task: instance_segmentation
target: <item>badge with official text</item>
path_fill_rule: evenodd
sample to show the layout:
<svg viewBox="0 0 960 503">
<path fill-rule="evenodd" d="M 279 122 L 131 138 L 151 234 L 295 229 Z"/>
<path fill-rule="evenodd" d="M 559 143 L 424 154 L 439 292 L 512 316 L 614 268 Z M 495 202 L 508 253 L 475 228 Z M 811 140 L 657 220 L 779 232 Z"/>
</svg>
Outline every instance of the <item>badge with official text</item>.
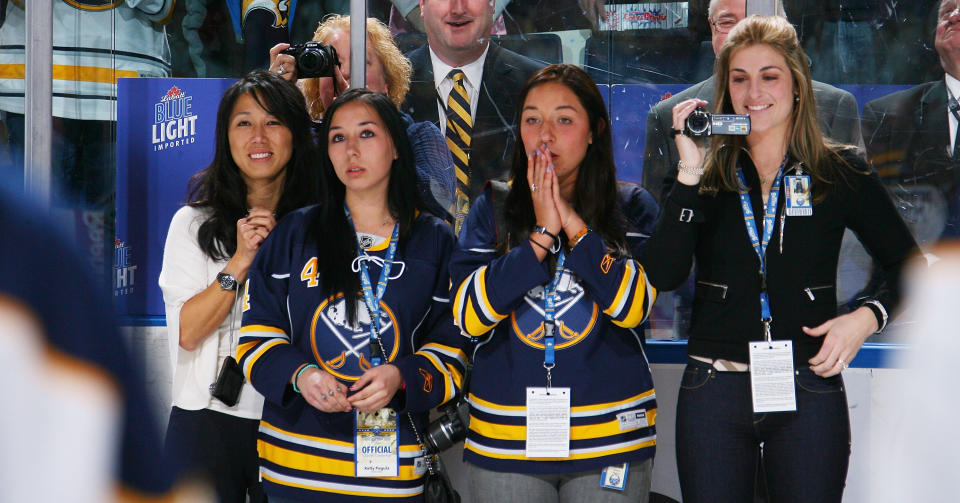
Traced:
<svg viewBox="0 0 960 503">
<path fill-rule="evenodd" d="M 752 391 L 753 411 L 757 413 L 791 411 L 796 411 L 796 397 L 794 383 L 794 375 L 792 341 L 786 340 L 772 340 L 774 341 L 753 342 L 749 343 L 750 372 Z"/>
<path fill-rule="evenodd" d="M 809 175 L 791 175 L 784 177 L 786 192 L 786 212 L 787 216 L 811 216 L 813 213 L 810 190 L 811 184 Z"/>
<path fill-rule="evenodd" d="M 624 463 L 619 465 L 614 465 L 603 468 L 601 475 L 601 487 L 622 491 L 625 490 L 629 466 L 629 463 Z"/>
<path fill-rule="evenodd" d="M 551 387 L 553 388 L 528 387 L 526 391 L 526 444 L 525 457 L 530 458 L 565 458 L 569 456 L 570 431 L 570 409 L 571 397 L 570 388 Z"/>
<path fill-rule="evenodd" d="M 383 408 L 375 412 L 367 413 L 355 411 L 355 477 L 398 477 L 399 459 L 398 424 L 396 411 L 389 408 Z"/>
</svg>

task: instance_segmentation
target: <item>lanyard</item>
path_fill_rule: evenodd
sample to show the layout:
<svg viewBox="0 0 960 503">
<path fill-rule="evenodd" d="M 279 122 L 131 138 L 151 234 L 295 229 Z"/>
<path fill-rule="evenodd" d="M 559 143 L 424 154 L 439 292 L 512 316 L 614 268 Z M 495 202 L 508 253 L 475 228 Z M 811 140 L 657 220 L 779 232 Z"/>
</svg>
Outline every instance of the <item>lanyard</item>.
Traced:
<svg viewBox="0 0 960 503">
<path fill-rule="evenodd" d="M 765 338 L 768 342 L 772 341 L 770 326 L 772 319 L 766 285 L 766 274 L 765 253 L 773 232 L 780 191 L 780 186 L 786 160 L 785 156 L 772 185 L 765 210 L 763 222 L 763 236 L 759 235 L 748 191 L 741 191 L 739 195 L 743 212 L 746 229 L 753 248 L 758 256 L 760 265 L 759 270 L 761 281 L 760 303 L 761 307 L 761 321 L 763 325 Z M 737 169 L 737 175 L 741 185 L 746 187 L 746 182 L 741 169 Z"/>
<path fill-rule="evenodd" d="M 376 297 L 374 295 L 367 265 L 365 261 L 359 263 L 361 284 L 366 305 L 371 319 L 370 326 L 370 346 L 373 366 L 380 365 L 384 356 L 378 337 L 380 330 L 380 302 L 383 296 L 390 278 L 389 273 L 396 251 L 398 240 L 399 223 L 395 223 L 386 256 L 384 260 L 376 291 Z M 344 205 L 345 214 L 351 226 L 355 229 L 349 209 Z M 366 251 L 358 245 L 358 256 L 367 255 Z"/>
<path fill-rule="evenodd" d="M 555 313 L 556 293 L 559 282 L 563 274 L 563 270 L 565 261 L 565 254 L 560 252 L 557 262 L 553 279 L 544 293 L 544 345 L 545 351 L 543 367 L 547 370 L 547 388 L 551 388 L 551 371 L 555 364 Z"/>
</svg>

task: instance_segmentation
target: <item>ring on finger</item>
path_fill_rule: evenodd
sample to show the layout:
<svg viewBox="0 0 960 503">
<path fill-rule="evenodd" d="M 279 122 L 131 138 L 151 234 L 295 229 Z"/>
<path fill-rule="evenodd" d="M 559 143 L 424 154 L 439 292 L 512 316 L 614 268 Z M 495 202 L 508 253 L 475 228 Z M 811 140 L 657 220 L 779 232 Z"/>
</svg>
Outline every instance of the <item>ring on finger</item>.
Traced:
<svg viewBox="0 0 960 503">
<path fill-rule="evenodd" d="M 282 75 L 285 71 L 283 64 L 280 64 L 278 68 L 277 73 Z"/>
<path fill-rule="evenodd" d="M 531 189 L 533 192 L 537 191 L 538 188 L 536 184 L 534 183 L 532 184 L 531 185 Z"/>
<path fill-rule="evenodd" d="M 332 390 L 329 390 L 328 395 L 330 396 L 332 396 L 336 393 Z"/>
<path fill-rule="evenodd" d="M 327 400 L 327 396 L 325 395 L 321 395 L 321 400 L 325 401 Z"/>
<path fill-rule="evenodd" d="M 843 369 L 847 369 L 848 367 L 847 363 L 845 362 L 843 358 L 838 358 L 838 362 L 839 362 Z"/>
</svg>

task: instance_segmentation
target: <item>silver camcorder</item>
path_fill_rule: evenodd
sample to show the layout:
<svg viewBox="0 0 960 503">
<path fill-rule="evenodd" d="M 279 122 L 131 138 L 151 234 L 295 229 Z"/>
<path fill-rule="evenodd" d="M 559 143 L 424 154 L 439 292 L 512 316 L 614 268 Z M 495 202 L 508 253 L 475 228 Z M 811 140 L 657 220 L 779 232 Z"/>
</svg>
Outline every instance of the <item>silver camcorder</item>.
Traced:
<svg viewBox="0 0 960 503">
<path fill-rule="evenodd" d="M 708 112 L 702 107 L 698 107 L 688 116 L 685 122 L 685 129 L 684 134 L 693 137 L 699 137 L 717 135 L 745 135 L 749 134 L 751 127 L 750 116 L 745 114 L 712 114 Z"/>
</svg>

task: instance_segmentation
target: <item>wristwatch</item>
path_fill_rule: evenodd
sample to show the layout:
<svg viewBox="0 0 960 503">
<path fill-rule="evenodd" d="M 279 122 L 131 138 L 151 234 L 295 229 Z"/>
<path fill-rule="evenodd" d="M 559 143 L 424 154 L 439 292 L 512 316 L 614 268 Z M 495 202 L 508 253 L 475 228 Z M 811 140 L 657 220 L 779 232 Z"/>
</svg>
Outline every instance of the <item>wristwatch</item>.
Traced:
<svg viewBox="0 0 960 503">
<path fill-rule="evenodd" d="M 217 274 L 217 280 L 222 290 L 233 291 L 237 290 L 238 284 L 237 279 L 233 275 L 225 271 L 223 271 Z"/>
</svg>

